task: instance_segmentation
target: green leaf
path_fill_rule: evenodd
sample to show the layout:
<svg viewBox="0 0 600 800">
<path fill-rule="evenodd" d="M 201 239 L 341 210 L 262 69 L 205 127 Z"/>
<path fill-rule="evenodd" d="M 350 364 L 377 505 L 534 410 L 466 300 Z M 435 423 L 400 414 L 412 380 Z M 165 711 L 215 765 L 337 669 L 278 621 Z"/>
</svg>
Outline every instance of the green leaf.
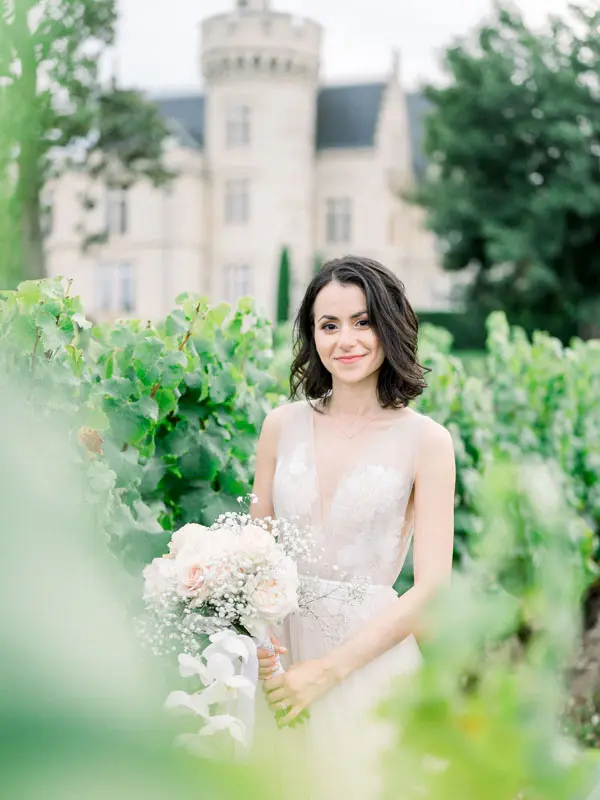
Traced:
<svg viewBox="0 0 600 800">
<path fill-rule="evenodd" d="M 147 497 L 155 494 L 158 488 L 159 484 L 166 472 L 166 466 L 159 458 L 155 457 L 148 461 L 144 466 L 142 479 L 140 487 L 140 491 L 142 495 Z"/>
<path fill-rule="evenodd" d="M 131 380 L 121 377 L 112 377 L 102 382 L 101 385 L 102 390 L 107 397 L 115 401 L 124 402 L 128 402 L 132 395 L 135 394 L 135 387 Z"/>
<path fill-rule="evenodd" d="M 251 490 L 252 479 L 247 469 L 243 467 L 237 460 L 233 460 L 228 463 L 226 468 L 219 473 L 219 485 L 222 492 L 232 497 L 246 496 Z"/>
<path fill-rule="evenodd" d="M 190 522 L 195 522 L 203 524 L 211 524 L 215 521 L 216 516 L 207 515 L 205 511 L 208 505 L 212 502 L 214 495 L 209 482 L 196 484 L 195 487 L 187 491 L 180 497 L 179 502 L 181 517 L 181 524 L 186 524 Z"/>
<path fill-rule="evenodd" d="M 36 325 L 41 332 L 44 348 L 53 350 L 67 344 L 70 340 L 71 336 L 61 331 L 57 324 L 57 318 L 48 312 L 43 310 L 38 313 L 36 317 Z"/>
<path fill-rule="evenodd" d="M 199 438 L 194 448 L 185 454 L 180 460 L 180 469 L 184 480 L 201 480 L 211 482 L 223 467 L 226 457 L 221 448 L 220 443 L 203 433 Z"/>
<path fill-rule="evenodd" d="M 212 371 L 209 383 L 209 389 L 211 400 L 218 405 L 223 404 L 230 398 L 235 396 L 237 384 L 231 372 L 224 370 L 220 372 Z"/>
<path fill-rule="evenodd" d="M 177 397 L 174 391 L 170 389 L 162 388 L 156 393 L 156 400 L 158 405 L 160 417 L 165 417 L 174 412 L 177 408 Z"/>
<path fill-rule="evenodd" d="M 86 319 L 83 313 L 76 313 L 72 315 L 72 319 L 81 329 L 87 330 L 92 328 L 92 323 Z"/>
<path fill-rule="evenodd" d="M 35 305 L 42 300 L 42 285 L 40 280 L 28 280 L 20 283 L 17 288 L 19 299 L 24 305 L 30 307 Z"/>
<path fill-rule="evenodd" d="M 168 315 L 165 321 L 165 332 L 167 336 L 178 336 L 186 333 L 189 325 L 189 321 L 186 318 L 184 311 L 180 308 L 176 309 Z"/>
<path fill-rule="evenodd" d="M 165 352 L 165 344 L 160 338 L 153 336 L 148 336 L 140 341 L 136 342 L 134 349 L 134 358 L 148 365 L 152 364 Z"/>
<path fill-rule="evenodd" d="M 37 330 L 34 318 L 29 316 L 17 316 L 11 323 L 11 335 L 15 340 L 20 350 L 26 353 L 32 353 L 37 339 Z"/>
<path fill-rule="evenodd" d="M 153 362 L 146 362 L 136 359 L 131 363 L 136 375 L 136 376 L 145 387 L 153 387 L 160 382 L 162 376 L 162 372 L 160 364 Z"/>
<path fill-rule="evenodd" d="M 196 439 L 189 423 L 187 419 L 183 418 L 177 424 L 167 435 L 164 440 L 164 445 L 167 452 L 172 453 L 175 457 L 179 458 L 188 453 L 190 449 L 194 447 Z"/>
<path fill-rule="evenodd" d="M 108 416 L 113 437 L 117 443 L 123 444 L 138 445 L 144 440 L 153 427 L 153 420 L 141 402 L 133 402 L 123 405 L 117 405 L 113 399 L 107 398 L 104 405 L 105 410 Z"/>
<path fill-rule="evenodd" d="M 99 432 L 103 432 L 109 429 L 110 425 L 108 415 L 98 408 L 82 408 L 78 415 L 78 423 L 79 425 L 88 427 Z"/>
</svg>

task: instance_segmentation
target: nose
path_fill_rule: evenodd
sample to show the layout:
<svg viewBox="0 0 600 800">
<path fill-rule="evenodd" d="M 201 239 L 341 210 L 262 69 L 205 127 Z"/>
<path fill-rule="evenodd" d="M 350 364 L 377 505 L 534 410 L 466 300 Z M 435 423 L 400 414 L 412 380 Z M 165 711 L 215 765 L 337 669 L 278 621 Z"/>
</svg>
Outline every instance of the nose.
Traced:
<svg viewBox="0 0 600 800">
<path fill-rule="evenodd" d="M 356 342 L 356 332 L 353 326 L 341 326 L 340 334 L 338 342 L 341 349 L 346 350 L 352 350 Z"/>
</svg>

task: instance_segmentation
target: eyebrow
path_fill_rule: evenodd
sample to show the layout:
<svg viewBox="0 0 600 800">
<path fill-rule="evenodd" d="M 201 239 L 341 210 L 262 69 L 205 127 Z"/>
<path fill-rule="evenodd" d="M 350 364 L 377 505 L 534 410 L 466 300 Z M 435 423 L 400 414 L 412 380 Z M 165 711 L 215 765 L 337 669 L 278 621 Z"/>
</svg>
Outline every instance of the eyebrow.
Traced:
<svg viewBox="0 0 600 800">
<path fill-rule="evenodd" d="M 322 315 L 317 321 L 319 322 L 324 319 L 330 321 L 339 321 L 339 318 L 329 315 Z M 355 319 L 364 315 L 368 313 L 365 309 L 364 311 L 358 312 L 352 315 L 351 315 L 350 319 Z"/>
</svg>

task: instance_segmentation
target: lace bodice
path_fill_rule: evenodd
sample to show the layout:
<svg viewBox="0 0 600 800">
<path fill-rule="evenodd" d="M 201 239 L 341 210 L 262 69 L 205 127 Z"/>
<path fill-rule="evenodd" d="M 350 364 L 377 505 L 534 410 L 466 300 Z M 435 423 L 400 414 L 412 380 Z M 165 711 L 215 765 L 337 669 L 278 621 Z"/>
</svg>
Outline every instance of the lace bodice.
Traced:
<svg viewBox="0 0 600 800">
<path fill-rule="evenodd" d="M 351 440 L 342 435 L 332 442 L 319 439 L 321 420 L 315 418 L 319 413 L 305 401 L 286 406 L 281 430 L 273 490 L 274 509 L 276 516 L 294 520 L 299 527 L 310 530 L 322 555 L 315 565 L 306 567 L 322 578 L 335 580 L 347 578 L 364 577 L 374 584 L 392 585 L 401 571 L 409 549 L 413 531 L 413 511 L 412 494 L 416 456 L 424 417 L 408 408 L 395 412 L 382 422 L 373 424 Z"/>
</svg>

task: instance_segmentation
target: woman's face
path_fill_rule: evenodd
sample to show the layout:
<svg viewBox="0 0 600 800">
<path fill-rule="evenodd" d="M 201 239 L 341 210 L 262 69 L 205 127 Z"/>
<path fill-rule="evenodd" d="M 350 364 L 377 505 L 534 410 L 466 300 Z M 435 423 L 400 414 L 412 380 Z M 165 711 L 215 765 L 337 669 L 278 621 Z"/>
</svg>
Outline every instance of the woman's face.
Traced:
<svg viewBox="0 0 600 800">
<path fill-rule="evenodd" d="M 365 295 L 361 288 L 352 284 L 345 285 L 332 281 L 320 291 L 315 300 L 314 309 L 315 330 L 314 335 L 317 352 L 324 366 L 332 375 L 333 379 L 346 383 L 356 384 L 378 373 L 384 361 L 383 350 L 369 322 Z"/>
</svg>

